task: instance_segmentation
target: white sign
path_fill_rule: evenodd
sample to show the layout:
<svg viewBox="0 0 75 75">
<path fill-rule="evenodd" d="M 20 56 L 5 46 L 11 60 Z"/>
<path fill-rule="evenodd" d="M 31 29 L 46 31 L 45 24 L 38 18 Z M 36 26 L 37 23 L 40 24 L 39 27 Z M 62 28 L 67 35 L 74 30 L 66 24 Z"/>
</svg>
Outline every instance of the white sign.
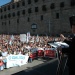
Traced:
<svg viewBox="0 0 75 75">
<path fill-rule="evenodd" d="M 28 44 L 30 37 L 30 32 L 27 32 L 27 36 L 26 41 Z"/>
<path fill-rule="evenodd" d="M 22 42 L 26 42 L 26 34 L 20 34 L 20 41 Z"/>
<path fill-rule="evenodd" d="M 20 66 L 26 64 L 27 64 L 29 56 L 23 55 L 10 55 L 6 57 L 7 59 L 7 66 L 6 64 L 7 68 L 8 68 L 16 66 Z"/>
</svg>

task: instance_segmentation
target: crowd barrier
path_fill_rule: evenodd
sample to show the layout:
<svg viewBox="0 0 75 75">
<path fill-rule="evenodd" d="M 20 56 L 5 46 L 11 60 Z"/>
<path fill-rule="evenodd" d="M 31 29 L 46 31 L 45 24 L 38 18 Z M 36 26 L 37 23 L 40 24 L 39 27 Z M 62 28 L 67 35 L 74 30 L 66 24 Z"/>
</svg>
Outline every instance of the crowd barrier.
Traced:
<svg viewBox="0 0 75 75">
<path fill-rule="evenodd" d="M 38 53 L 38 57 L 44 57 L 44 52 L 45 51 L 41 50 L 36 51 L 38 52 L 37 55 Z"/>
<path fill-rule="evenodd" d="M 56 58 L 56 55 L 57 51 L 53 48 L 52 50 L 52 48 L 48 50 L 39 50 L 35 52 L 32 53 L 31 56 L 32 59 L 44 57 L 44 58 L 47 57 L 52 58 Z"/>
<path fill-rule="evenodd" d="M 56 51 L 54 50 L 45 50 L 45 57 L 54 58 L 56 57 Z"/>
</svg>

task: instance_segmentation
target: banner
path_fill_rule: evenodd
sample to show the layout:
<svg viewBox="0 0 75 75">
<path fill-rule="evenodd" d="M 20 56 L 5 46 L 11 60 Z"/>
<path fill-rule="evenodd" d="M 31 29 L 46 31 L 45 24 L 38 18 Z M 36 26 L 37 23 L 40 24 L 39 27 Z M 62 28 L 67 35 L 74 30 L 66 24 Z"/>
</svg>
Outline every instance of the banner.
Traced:
<svg viewBox="0 0 75 75">
<path fill-rule="evenodd" d="M 37 42 L 39 42 L 39 36 L 37 34 L 36 41 Z"/>
<path fill-rule="evenodd" d="M 30 37 L 30 32 L 27 32 L 26 44 L 27 43 L 28 43 L 30 39 L 31 35 Z"/>
<path fill-rule="evenodd" d="M 26 64 L 27 64 L 29 56 L 23 55 L 10 55 L 6 57 L 7 59 L 7 65 L 6 63 L 7 68 L 13 67 L 16 66 L 20 66 Z"/>
<path fill-rule="evenodd" d="M 26 34 L 20 34 L 20 41 L 24 43 L 25 41 L 26 43 Z"/>
</svg>

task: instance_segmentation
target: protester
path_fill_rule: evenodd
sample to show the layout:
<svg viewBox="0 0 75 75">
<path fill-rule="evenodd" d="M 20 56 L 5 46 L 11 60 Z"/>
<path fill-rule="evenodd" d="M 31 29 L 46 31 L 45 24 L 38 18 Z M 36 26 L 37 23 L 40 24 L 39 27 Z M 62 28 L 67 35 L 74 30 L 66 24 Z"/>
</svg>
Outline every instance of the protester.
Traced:
<svg viewBox="0 0 75 75">
<path fill-rule="evenodd" d="M 2 51 L 3 62 L 4 64 L 4 68 L 6 68 L 6 65 L 7 61 L 6 57 L 8 54 L 8 52 L 5 47 Z"/>
<path fill-rule="evenodd" d="M 32 61 L 32 53 L 30 49 L 28 52 L 29 59 L 28 60 L 29 63 L 33 62 Z"/>
<path fill-rule="evenodd" d="M 2 54 L 0 52 L 0 70 L 3 70 L 4 68 L 4 64 L 2 58 Z"/>
</svg>

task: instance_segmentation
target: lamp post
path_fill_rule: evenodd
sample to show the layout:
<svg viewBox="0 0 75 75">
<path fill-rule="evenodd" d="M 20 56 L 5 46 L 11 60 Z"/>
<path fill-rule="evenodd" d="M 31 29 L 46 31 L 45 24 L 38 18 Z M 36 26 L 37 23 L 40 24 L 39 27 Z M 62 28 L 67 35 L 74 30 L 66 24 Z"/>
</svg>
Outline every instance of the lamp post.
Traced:
<svg viewBox="0 0 75 75">
<path fill-rule="evenodd" d="M 50 19 L 49 21 L 49 34 L 50 32 Z"/>
</svg>

